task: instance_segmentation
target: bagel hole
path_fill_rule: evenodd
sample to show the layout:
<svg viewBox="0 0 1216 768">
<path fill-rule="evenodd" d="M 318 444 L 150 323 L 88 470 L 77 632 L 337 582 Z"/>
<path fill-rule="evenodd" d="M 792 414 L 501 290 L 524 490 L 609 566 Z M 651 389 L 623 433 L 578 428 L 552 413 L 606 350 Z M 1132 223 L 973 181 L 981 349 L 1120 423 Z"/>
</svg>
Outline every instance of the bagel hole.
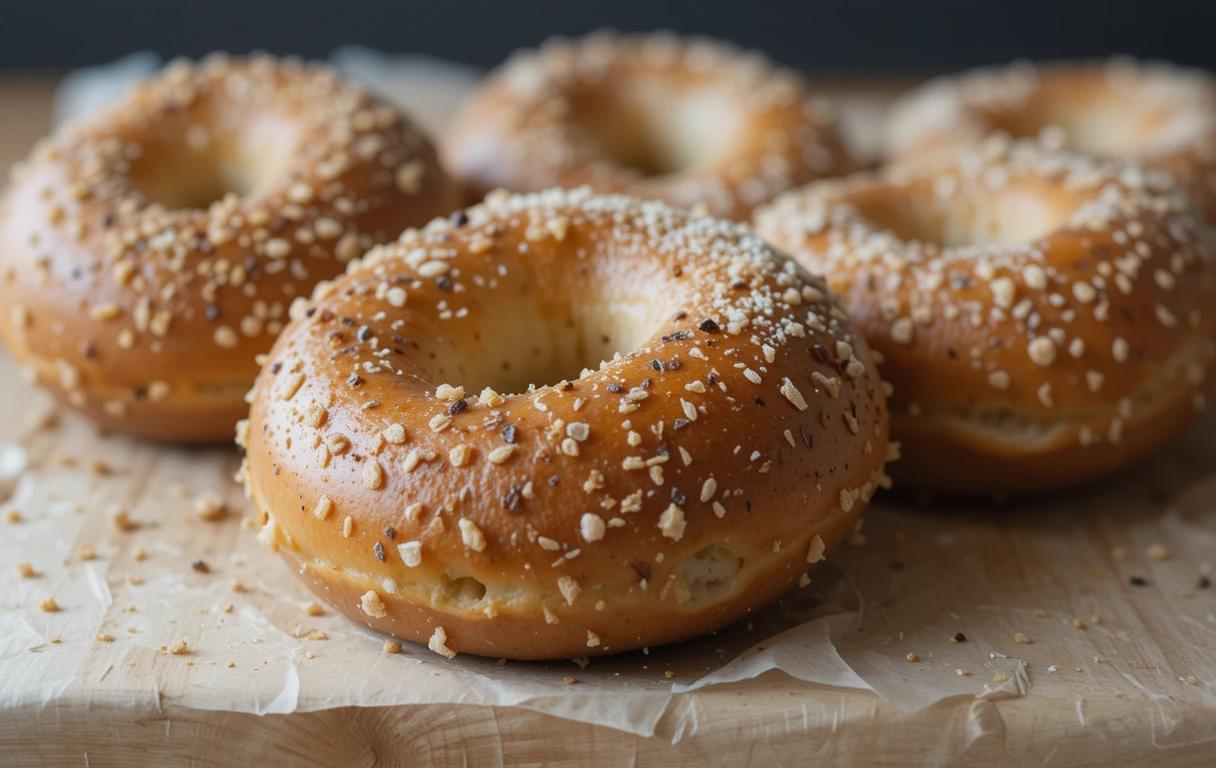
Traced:
<svg viewBox="0 0 1216 768">
<path fill-rule="evenodd" d="M 990 116 L 997 129 L 1015 138 L 1037 138 L 1051 131 L 1058 131 L 1064 146 L 1072 150 L 1107 158 L 1124 158 L 1142 151 L 1145 145 L 1164 132 L 1171 122 L 1171 107 L 1158 103 L 1153 94 L 1132 86 L 1131 93 L 1127 91 L 1112 92 L 1108 86 L 1099 86 L 1083 94 L 1048 91 L 1038 94 L 1026 108 L 1015 111 L 1001 111 Z"/>
<path fill-rule="evenodd" d="M 706 88 L 693 89 L 675 88 L 661 82 L 635 82 L 589 100 L 576 109 L 575 118 L 612 163 L 632 170 L 644 177 L 676 175 L 714 162 L 723 147 L 738 130 L 738 109 L 719 92 Z"/>
<path fill-rule="evenodd" d="M 195 173 L 187 172 L 173 179 L 163 178 L 151 178 L 141 188 L 151 202 L 175 210 L 187 209 L 204 210 L 231 194 L 243 198 L 256 187 L 256 182 L 248 173 L 233 172 L 218 165 Z"/>
<path fill-rule="evenodd" d="M 561 286 L 556 297 L 550 288 L 539 296 L 536 281 L 525 278 L 512 290 L 490 291 L 478 311 L 479 320 L 473 338 L 456 344 L 434 344 L 430 374 L 435 381 L 461 385 L 473 395 L 487 386 L 504 395 L 524 393 L 531 388 L 577 380 L 584 369 L 595 370 L 618 354 L 629 354 L 649 341 L 670 315 L 669 296 L 655 295 L 662 281 L 644 273 L 628 279 L 616 272 L 596 278 L 588 276 L 586 285 Z"/>
<path fill-rule="evenodd" d="M 683 562 L 680 567 L 680 574 L 692 602 L 716 597 L 731 590 L 734 586 L 736 577 L 742 569 L 744 559 L 724 544 L 713 544 L 699 550 Z"/>
<path fill-rule="evenodd" d="M 943 248 L 956 248 L 1011 245 L 1039 239 L 1065 226 L 1081 202 L 1068 195 L 1035 184 L 1020 188 L 986 189 L 975 195 L 962 192 L 946 198 L 916 190 L 899 189 L 855 203 L 859 213 L 871 226 L 891 233 L 902 240 L 933 245 Z"/>
<path fill-rule="evenodd" d="M 197 125 L 174 130 L 166 127 L 143 145 L 140 156 L 132 163 L 131 178 L 138 190 L 152 203 L 171 210 L 206 210 L 213 204 L 231 195 L 246 198 L 257 194 L 279 175 L 282 167 L 291 155 L 290 129 L 274 118 L 265 118 L 236 129 L 220 129 L 212 133 Z"/>
</svg>

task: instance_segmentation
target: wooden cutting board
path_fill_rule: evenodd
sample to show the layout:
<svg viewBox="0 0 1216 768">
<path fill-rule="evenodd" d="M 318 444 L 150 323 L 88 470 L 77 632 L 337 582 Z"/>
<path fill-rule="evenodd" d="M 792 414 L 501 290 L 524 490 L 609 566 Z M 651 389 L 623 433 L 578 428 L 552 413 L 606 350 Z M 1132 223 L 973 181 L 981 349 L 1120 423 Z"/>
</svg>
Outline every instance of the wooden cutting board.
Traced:
<svg viewBox="0 0 1216 768">
<path fill-rule="evenodd" d="M 663 764 L 872 766 L 956 762 L 961 764 L 1190 766 L 1216 764 L 1216 589 L 1201 587 L 1216 552 L 1216 419 L 1209 418 L 1151 465 L 1083 492 L 995 507 L 883 499 L 867 516 L 865 541 L 834 559 L 811 608 L 840 593 L 852 598 L 832 638 L 807 638 L 807 649 L 833 648 L 861 688 L 807 683 L 776 671 L 740 682 L 673 694 L 765 639 L 763 626 L 741 626 L 703 642 L 591 664 L 505 665 L 462 658 L 442 663 L 416 647 L 399 656 L 383 656 L 378 639 L 325 610 L 316 616 L 308 595 L 242 528 L 243 499 L 229 479 L 239 459 L 234 449 L 176 449 L 101 435 L 27 385 L 7 357 L 0 357 L 0 439 L 22 447 L 30 464 L 13 486 L 0 486 L 0 765 L 257 765 L 274 766 Z M 0 168 L 25 153 L 47 124 L 52 80 L 0 80 Z M 220 492 L 229 512 L 218 521 L 200 520 L 193 505 L 206 492 Z M 113 525 L 115 510 L 129 513 L 132 531 Z M 23 579 L 16 564 L 30 563 L 39 575 Z M 789 615 L 804 607 L 793 597 L 780 609 Z M 61 605 L 54 614 L 39 608 L 49 596 Z M 615 704 L 637 701 L 625 716 Z"/>
</svg>

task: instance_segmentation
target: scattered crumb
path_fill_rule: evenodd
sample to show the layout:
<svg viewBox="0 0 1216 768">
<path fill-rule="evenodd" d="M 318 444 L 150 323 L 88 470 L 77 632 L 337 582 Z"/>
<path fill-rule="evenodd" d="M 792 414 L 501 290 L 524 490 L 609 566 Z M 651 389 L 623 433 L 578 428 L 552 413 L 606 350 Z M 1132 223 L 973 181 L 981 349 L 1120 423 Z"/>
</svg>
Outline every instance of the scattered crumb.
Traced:
<svg viewBox="0 0 1216 768">
<path fill-rule="evenodd" d="M 193 507 L 196 516 L 205 521 L 212 522 L 220 520 L 226 515 L 226 506 L 219 494 L 213 491 L 207 491 L 194 498 Z"/>
<path fill-rule="evenodd" d="M 136 522 L 130 518 L 129 513 L 124 509 L 115 507 L 108 512 L 108 520 L 111 528 L 119 532 L 130 532 L 136 529 L 138 526 Z"/>
<path fill-rule="evenodd" d="M 43 612 L 50 613 L 60 612 L 61 608 L 54 597 L 46 597 L 40 604 L 40 608 Z"/>
<path fill-rule="evenodd" d="M 1155 543 L 1146 548 L 1146 555 L 1150 560 L 1159 561 L 1163 561 L 1169 559 L 1171 555 L 1170 550 L 1163 544 L 1159 543 Z"/>
<path fill-rule="evenodd" d="M 402 647 L 400 643 L 391 639 L 386 639 L 383 644 L 382 649 L 385 654 L 397 654 L 402 652 Z"/>
</svg>

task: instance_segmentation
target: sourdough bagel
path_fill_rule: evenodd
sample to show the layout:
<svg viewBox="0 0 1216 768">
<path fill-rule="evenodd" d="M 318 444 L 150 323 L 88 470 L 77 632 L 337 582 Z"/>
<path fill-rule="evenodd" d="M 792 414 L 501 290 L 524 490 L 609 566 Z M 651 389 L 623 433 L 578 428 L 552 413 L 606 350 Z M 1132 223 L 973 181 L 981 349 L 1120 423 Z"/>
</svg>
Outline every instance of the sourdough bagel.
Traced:
<svg viewBox="0 0 1216 768">
<path fill-rule="evenodd" d="M 963 492 L 1030 491 L 1077 483 L 1112 471 L 1150 452 L 1191 420 L 1213 363 L 1214 269 L 1211 235 L 1170 180 L 1076 156 L 1049 153 L 1031 145 L 991 141 L 980 149 L 840 181 L 819 184 L 781 198 L 757 215 L 757 231 L 814 270 L 823 270 L 883 362 L 883 376 L 893 384 L 892 431 L 904 450 L 895 478 L 902 484 Z"/>
<path fill-rule="evenodd" d="M 480 205 L 376 249 L 300 307 L 272 350 L 254 389 L 250 419 L 238 437 L 247 450 L 244 480 L 267 542 L 284 556 L 320 596 L 358 622 L 438 650 L 525 659 L 594 655 L 669 642 L 715 629 L 775 599 L 855 528 L 865 502 L 882 481 L 887 448 L 884 393 L 866 348 L 822 283 L 736 225 L 618 196 L 594 196 L 584 189 L 515 196 L 496 194 Z"/>
<path fill-rule="evenodd" d="M 285 320 L 291 299 L 341 271 L 346 261 L 457 205 L 457 189 L 438 166 L 433 146 L 401 114 L 322 67 L 266 57 L 233 60 L 217 56 L 198 64 L 176 63 L 105 112 L 68 127 L 42 143 L 16 171 L 0 208 L 0 332 L 14 356 L 57 396 L 111 428 L 157 438 L 194 441 L 230 439 L 233 425 L 248 410 L 243 397 L 256 375 L 255 355 L 266 351 Z"/>
<path fill-rule="evenodd" d="M 799 75 L 774 66 L 760 55 L 704 39 L 684 40 L 668 34 L 626 35 L 598 33 L 577 41 L 552 40 L 535 51 L 522 51 L 489 76 L 462 107 L 443 149 L 447 166 L 466 182 L 474 199 L 498 187 L 527 192 L 555 186 L 573 187 L 585 184 L 603 192 L 615 192 L 682 205 L 704 204 L 712 215 L 745 220 L 754 206 L 813 179 L 846 173 L 851 162 L 837 132 L 830 109 L 811 96 Z"/>
<path fill-rule="evenodd" d="M 1156 62 L 1115 59 L 1108 61 L 1069 62 L 1035 65 L 1023 62 L 934 80 L 897 102 L 887 123 L 886 150 L 889 159 L 910 160 L 938 150 L 975 145 L 995 132 L 1016 138 L 1040 137 L 1052 148 L 1065 148 L 1100 158 L 1133 161 L 1146 168 L 1170 172 L 1188 189 L 1209 221 L 1216 223 L 1216 78 L 1209 73 Z"/>
</svg>

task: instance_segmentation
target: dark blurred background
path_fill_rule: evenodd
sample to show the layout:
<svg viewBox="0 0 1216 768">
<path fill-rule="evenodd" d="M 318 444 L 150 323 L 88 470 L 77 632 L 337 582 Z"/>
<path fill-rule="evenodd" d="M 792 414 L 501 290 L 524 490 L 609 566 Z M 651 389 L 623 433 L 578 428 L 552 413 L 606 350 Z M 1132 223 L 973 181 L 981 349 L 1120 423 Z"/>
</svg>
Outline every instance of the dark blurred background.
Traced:
<svg viewBox="0 0 1216 768">
<path fill-rule="evenodd" d="M 773 2 L 665 2 L 661 0 L 498 2 L 463 0 L 415 2 L 384 0 L 202 0 L 0 0 L 0 69 L 55 69 L 104 62 L 132 51 L 150 49 L 162 55 L 199 55 L 218 49 L 240 52 L 256 49 L 318 57 L 345 43 L 360 43 L 390 51 L 419 52 L 489 67 L 512 51 L 555 34 L 574 34 L 605 26 L 626 30 L 662 28 L 713 35 L 765 50 L 780 61 L 809 70 L 930 72 L 1021 58 L 1080 57 L 1127 53 L 1216 68 L 1216 0 L 1018 0 L 1014 2 L 964 2 L 844 0 Z"/>
</svg>

